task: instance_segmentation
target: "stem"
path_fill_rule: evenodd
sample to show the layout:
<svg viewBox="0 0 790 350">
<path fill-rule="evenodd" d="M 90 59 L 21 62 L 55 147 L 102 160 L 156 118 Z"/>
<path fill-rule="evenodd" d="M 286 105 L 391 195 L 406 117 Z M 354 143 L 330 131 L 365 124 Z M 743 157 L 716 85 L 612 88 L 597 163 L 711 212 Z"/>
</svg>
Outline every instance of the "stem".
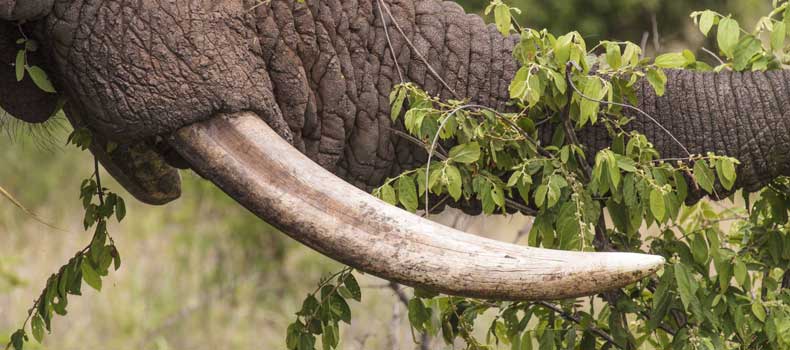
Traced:
<svg viewBox="0 0 790 350">
<path fill-rule="evenodd" d="M 687 148 L 668 130 L 659 122 L 653 117 L 641 109 L 632 105 L 623 103 L 613 102 L 596 99 L 585 95 L 575 85 L 572 80 L 569 80 L 570 86 L 578 95 L 584 99 L 608 105 L 613 105 L 621 107 L 630 109 L 635 111 L 641 115 L 647 118 L 656 125 L 669 136 L 673 141 L 679 145 L 684 152 L 691 158 L 691 155 Z M 570 62 L 568 63 L 575 66 L 578 65 L 574 62 Z"/>
<path fill-rule="evenodd" d="M 97 187 L 97 194 L 99 198 L 100 205 L 103 206 L 104 204 L 104 194 L 101 182 L 99 167 L 99 163 L 98 158 L 94 157 L 94 175 L 96 179 Z"/>
<path fill-rule="evenodd" d="M 554 312 L 560 316 L 565 319 L 573 322 L 580 325 L 582 324 L 582 320 L 575 316 L 563 310 L 559 307 L 553 304 L 546 302 L 541 301 L 536 303 L 536 304 L 544 307 Z M 626 349 L 622 346 L 620 344 L 616 343 L 612 336 L 606 332 L 592 325 L 588 325 L 587 329 L 614 346 L 620 349 Z"/>
<path fill-rule="evenodd" d="M 562 113 L 562 120 L 564 129 L 572 144 L 581 147 L 581 146 L 570 118 L 570 110 L 573 94 L 568 94 L 566 105 Z M 574 152 L 578 163 L 582 168 L 584 181 L 588 182 L 591 178 L 592 171 L 589 165 L 582 157 L 582 156 Z M 571 78 L 572 64 L 568 63 L 566 66 L 566 73 L 565 75 L 566 83 L 572 84 Z"/>
</svg>

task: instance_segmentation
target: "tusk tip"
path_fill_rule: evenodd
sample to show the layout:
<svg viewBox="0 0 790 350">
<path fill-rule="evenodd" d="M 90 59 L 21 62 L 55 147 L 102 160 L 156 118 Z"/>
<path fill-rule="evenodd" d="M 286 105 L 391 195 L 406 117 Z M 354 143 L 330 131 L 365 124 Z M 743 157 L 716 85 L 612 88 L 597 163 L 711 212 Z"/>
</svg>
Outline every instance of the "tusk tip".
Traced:
<svg viewBox="0 0 790 350">
<path fill-rule="evenodd" d="M 616 261 L 614 265 L 626 272 L 637 274 L 643 277 L 654 273 L 660 269 L 666 262 L 665 258 L 661 256 L 633 253 L 617 253 L 617 255 L 613 256 Z"/>
</svg>

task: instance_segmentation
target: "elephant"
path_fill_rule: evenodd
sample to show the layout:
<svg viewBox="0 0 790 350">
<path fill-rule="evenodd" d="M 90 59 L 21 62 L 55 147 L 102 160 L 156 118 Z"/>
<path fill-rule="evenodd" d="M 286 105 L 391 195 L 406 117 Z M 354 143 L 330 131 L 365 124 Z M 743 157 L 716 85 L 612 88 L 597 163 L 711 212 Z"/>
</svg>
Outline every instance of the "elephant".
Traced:
<svg viewBox="0 0 790 350">
<path fill-rule="evenodd" d="M 0 102 L 6 111 L 25 122 L 43 123 L 57 106 L 60 95 L 66 98 L 65 111 L 73 125 L 90 129 L 95 139 L 90 149 L 115 179 L 140 201 L 160 206 L 180 196 L 178 168 L 190 168 L 218 186 L 244 207 L 302 243 L 342 263 L 392 281 L 455 295 L 506 300 L 545 300 L 591 295 L 635 282 L 657 271 L 665 263 L 662 257 L 622 252 L 569 252 L 518 246 L 458 232 L 382 202 L 366 193 L 389 177 L 424 164 L 427 152 L 394 132 L 404 126 L 391 120 L 388 96 L 395 83 L 411 82 L 444 99 L 469 97 L 472 102 L 501 110 L 509 108 L 508 84 L 520 66 L 511 54 L 519 35 L 504 36 L 477 15 L 467 14 L 455 2 L 434 0 L 0 0 L 0 58 L 12 63 L 22 34 L 36 39 L 40 47 L 27 60 L 45 68 L 59 94 L 45 94 L 27 79 L 17 83 L 11 68 L 0 70 Z M 737 188 L 755 189 L 788 172 L 788 74 L 784 71 L 738 73 L 671 70 L 664 95 L 659 97 L 644 80 L 636 83 L 640 105 L 694 154 L 715 153 L 739 158 Z M 686 156 L 657 124 L 636 116 L 630 126 L 646 135 L 664 157 Z M 603 149 L 610 141 L 601 128 L 588 128 L 578 133 L 582 144 L 589 149 Z M 119 146 L 108 153 L 108 142 Z"/>
</svg>

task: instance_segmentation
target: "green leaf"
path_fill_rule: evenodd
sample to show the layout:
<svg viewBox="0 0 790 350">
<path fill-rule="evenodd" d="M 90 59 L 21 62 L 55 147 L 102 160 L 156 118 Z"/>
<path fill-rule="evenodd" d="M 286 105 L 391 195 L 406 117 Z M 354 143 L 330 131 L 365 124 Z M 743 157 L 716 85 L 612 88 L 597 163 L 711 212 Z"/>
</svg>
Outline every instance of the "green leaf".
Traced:
<svg viewBox="0 0 790 350">
<path fill-rule="evenodd" d="M 736 259 L 733 266 L 734 274 L 737 283 L 741 286 L 745 286 L 747 282 L 748 278 L 748 269 L 741 259 Z"/>
<path fill-rule="evenodd" d="M 408 302 L 408 317 L 411 324 L 414 328 L 421 332 L 425 330 L 425 323 L 430 320 L 430 314 L 420 299 L 414 298 Z"/>
<path fill-rule="evenodd" d="M 709 193 L 713 193 L 714 175 L 709 166 L 706 160 L 702 159 L 695 162 L 693 169 L 694 178 L 695 178 L 700 187 Z"/>
<path fill-rule="evenodd" d="M 510 31 L 511 23 L 511 16 L 510 9 L 507 5 L 503 4 L 497 4 L 494 9 L 494 13 L 496 26 L 500 33 L 504 36 L 508 36 Z"/>
<path fill-rule="evenodd" d="M 579 237 L 580 233 L 580 229 L 579 222 L 576 215 L 576 206 L 571 200 L 563 204 L 558 215 L 557 228 L 557 232 L 559 240 L 557 248 L 563 250 L 574 250 L 579 249 L 579 245 L 580 241 Z"/>
<path fill-rule="evenodd" d="M 81 266 L 82 276 L 85 282 L 92 287 L 98 291 L 100 291 L 102 287 L 102 283 L 101 279 L 99 275 L 96 271 L 90 264 L 87 259 L 83 259 Z"/>
<path fill-rule="evenodd" d="M 55 89 L 44 70 L 37 66 L 31 66 L 27 67 L 27 71 L 33 81 L 38 88 L 45 92 L 50 93 L 56 93 Z"/>
<path fill-rule="evenodd" d="M 647 72 L 647 77 L 648 81 L 655 91 L 658 96 L 663 96 L 665 92 L 666 83 L 667 81 L 667 77 L 663 71 L 664 70 L 650 68 Z"/>
<path fill-rule="evenodd" d="M 740 26 L 736 20 L 728 17 L 721 20 L 718 27 L 717 38 L 717 42 L 720 49 L 728 58 L 733 58 L 734 54 L 734 50 L 740 38 Z"/>
<path fill-rule="evenodd" d="M 752 303 L 751 308 L 751 310 L 755 317 L 759 320 L 764 323 L 766 319 L 766 311 L 762 303 L 756 301 L 756 302 Z"/>
<path fill-rule="evenodd" d="M 754 57 L 762 52 L 762 46 L 760 41 L 751 35 L 745 37 L 739 41 L 734 50 L 734 57 L 733 68 L 737 71 L 745 70 L 749 65 Z"/>
<path fill-rule="evenodd" d="M 491 193 L 491 197 L 494 203 L 501 208 L 505 208 L 505 202 L 504 191 L 497 185 L 493 186 L 492 185 Z"/>
<path fill-rule="evenodd" d="M 320 306 L 320 304 L 314 295 L 309 294 L 304 300 L 300 311 L 295 314 L 302 316 L 309 317 L 316 313 L 316 312 Z"/>
<path fill-rule="evenodd" d="M 24 345 L 26 336 L 24 329 L 20 329 L 15 332 L 12 335 L 10 339 L 10 343 L 14 348 L 14 350 L 23 350 Z"/>
<path fill-rule="evenodd" d="M 729 259 L 728 250 L 720 248 L 714 250 L 713 248 L 711 249 L 715 252 L 713 255 L 713 260 L 716 271 L 718 275 L 717 277 L 719 284 L 719 289 L 725 292 L 730 285 L 730 281 L 733 275 L 733 268 L 731 263 Z"/>
<path fill-rule="evenodd" d="M 702 311 L 701 304 L 695 293 L 699 287 L 698 283 L 694 278 L 692 274 L 685 265 L 679 263 L 674 265 L 675 276 L 678 287 L 677 289 L 680 295 L 684 307 L 692 312 L 695 316 L 701 320 L 705 319 Z"/>
<path fill-rule="evenodd" d="M 653 189 L 650 194 L 650 209 L 656 219 L 656 221 L 661 222 L 665 218 L 666 210 L 665 202 L 664 197 L 660 190 L 656 189 Z"/>
<path fill-rule="evenodd" d="M 396 205 L 398 204 L 398 200 L 394 189 L 390 184 L 384 184 L 380 189 L 379 195 L 382 200 L 392 205 Z"/>
<path fill-rule="evenodd" d="M 405 99 L 407 95 L 407 90 L 404 86 L 399 86 L 394 90 L 393 90 L 390 96 L 391 112 L 391 117 L 392 121 L 397 120 L 400 115 Z"/>
<path fill-rule="evenodd" d="M 731 190 L 734 185 L 736 178 L 735 164 L 729 158 L 724 158 L 717 160 L 716 165 L 717 174 L 722 185 L 726 190 Z"/>
<path fill-rule="evenodd" d="M 16 78 L 18 82 L 22 81 L 24 78 L 25 71 L 26 67 L 26 52 L 23 50 L 21 50 L 17 53 L 15 65 Z"/>
<path fill-rule="evenodd" d="M 546 196 L 547 200 L 547 208 L 551 208 L 555 206 L 559 202 L 561 195 L 562 184 L 568 185 L 563 178 L 558 175 L 553 175 L 548 184 L 548 188 Z"/>
<path fill-rule="evenodd" d="M 351 317 L 351 311 L 349 306 L 343 297 L 338 294 L 333 294 L 330 298 L 329 304 L 332 314 L 336 316 L 340 320 L 350 325 Z"/>
<path fill-rule="evenodd" d="M 600 102 L 597 100 L 601 100 L 606 93 L 602 84 L 598 78 L 593 77 L 587 79 L 583 88 L 583 93 L 587 98 L 582 98 L 580 108 L 579 124 L 583 126 L 589 121 L 593 121 L 593 124 L 597 118 L 597 114 L 599 110 Z"/>
<path fill-rule="evenodd" d="M 398 194 L 398 199 L 405 209 L 411 212 L 415 212 L 418 207 L 418 198 L 415 184 L 413 178 L 409 176 L 402 176 L 397 180 Z"/>
<path fill-rule="evenodd" d="M 668 53 L 658 56 L 655 60 L 655 65 L 661 68 L 681 68 L 685 66 L 687 62 L 687 60 L 682 53 Z"/>
<path fill-rule="evenodd" d="M 787 32 L 787 28 L 785 22 L 778 22 L 774 24 L 773 32 L 772 30 L 771 35 L 771 47 L 774 51 L 783 50 Z"/>
<path fill-rule="evenodd" d="M 639 60 L 642 53 L 641 49 L 638 45 L 629 42 L 626 45 L 622 58 L 624 64 L 633 66 L 637 65 Z"/>
<path fill-rule="evenodd" d="M 706 241 L 702 234 L 698 234 L 691 237 L 690 247 L 694 261 L 701 265 L 705 266 L 708 259 L 709 253 L 708 246 Z"/>
<path fill-rule="evenodd" d="M 336 348 L 339 341 L 338 333 L 335 324 L 329 324 L 324 327 L 322 335 L 322 349 L 327 350 Z"/>
<path fill-rule="evenodd" d="M 116 201 L 114 209 L 117 221 L 120 222 L 125 218 L 126 214 L 126 210 L 125 203 L 123 199 L 123 198 L 116 196 Z"/>
<path fill-rule="evenodd" d="M 301 330 L 304 326 L 298 320 L 287 327 L 286 334 L 286 347 L 290 350 L 296 349 L 298 345 L 299 338 L 301 334 Z"/>
<path fill-rule="evenodd" d="M 457 201 L 461 198 L 462 192 L 462 185 L 463 183 L 459 169 L 455 166 L 451 165 L 447 165 L 445 169 L 447 177 L 447 185 L 448 191 L 452 198 Z"/>
<path fill-rule="evenodd" d="M 344 281 L 344 285 L 347 289 L 351 295 L 354 300 L 361 302 L 362 295 L 360 287 L 354 275 L 349 273 Z"/>
<path fill-rule="evenodd" d="M 41 343 L 43 339 L 44 335 L 44 327 L 45 327 L 43 319 L 41 318 L 39 314 L 35 314 L 31 320 L 31 327 L 32 333 L 37 342 Z"/>
<path fill-rule="evenodd" d="M 456 162 L 464 164 L 470 164 L 475 162 L 479 160 L 481 152 L 479 144 L 476 142 L 471 142 L 464 144 L 458 145 L 452 148 L 449 153 L 449 158 Z"/>
<path fill-rule="evenodd" d="M 121 257 L 119 252 L 116 247 L 114 245 L 110 246 L 110 253 L 112 257 L 114 268 L 117 271 L 121 266 Z"/>
<path fill-rule="evenodd" d="M 525 94 L 528 88 L 527 80 L 529 76 L 529 67 L 523 65 L 516 73 L 511 82 L 509 86 L 509 93 L 511 99 L 521 99 Z"/>
<path fill-rule="evenodd" d="M 666 269 L 653 296 L 653 305 L 650 318 L 647 324 L 649 330 L 653 330 L 657 329 L 669 311 L 672 301 L 671 294 L 669 291 L 672 284 L 673 274 L 671 269 Z"/>
<path fill-rule="evenodd" d="M 622 56 L 619 44 L 613 43 L 608 43 L 606 46 L 606 54 L 607 64 L 613 69 L 619 69 L 622 65 Z"/>
<path fill-rule="evenodd" d="M 299 342 L 298 345 L 297 350 L 314 350 L 315 346 L 316 339 L 315 338 L 312 334 L 306 333 L 302 333 L 299 338 Z"/>
<path fill-rule="evenodd" d="M 714 24 L 716 16 L 714 12 L 709 10 L 705 10 L 700 16 L 699 21 L 699 28 L 703 35 L 707 36 L 712 28 Z"/>
</svg>

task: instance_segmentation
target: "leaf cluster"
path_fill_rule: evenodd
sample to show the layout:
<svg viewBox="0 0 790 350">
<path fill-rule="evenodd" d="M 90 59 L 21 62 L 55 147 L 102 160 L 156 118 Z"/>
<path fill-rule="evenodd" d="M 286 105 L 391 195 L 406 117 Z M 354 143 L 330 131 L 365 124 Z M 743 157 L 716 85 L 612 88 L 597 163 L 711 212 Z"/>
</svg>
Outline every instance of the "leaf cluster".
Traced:
<svg viewBox="0 0 790 350">
<path fill-rule="evenodd" d="M 715 68 L 697 59 L 691 51 L 668 53 L 652 59 L 644 57 L 638 44 L 604 41 L 590 48 L 578 32 L 556 37 L 544 30 L 522 29 L 511 20 L 513 11 L 504 2 L 494 0 L 488 9 L 504 36 L 519 30 L 520 42 L 513 51 L 521 65 L 508 90 L 516 112 L 500 112 L 459 100 L 442 101 L 409 84 L 398 85 L 390 96 L 392 120 L 402 121 L 409 140 L 427 150 L 433 161 L 388 180 L 373 195 L 413 212 L 436 197 L 458 202 L 479 201 L 485 214 L 527 207 L 536 218 L 525 243 L 537 247 L 573 250 L 601 249 L 659 254 L 671 262 L 660 274 L 617 291 L 592 298 L 545 303 L 512 303 L 443 296 L 420 290 L 409 303 L 409 320 L 414 330 L 442 337 L 450 345 L 460 338 L 469 349 L 492 349 L 504 343 L 514 349 L 595 349 L 652 347 L 666 349 L 787 349 L 787 331 L 790 326 L 787 266 L 790 240 L 787 223 L 790 188 L 783 179 L 755 194 L 744 193 L 744 208 L 720 209 L 706 200 L 687 207 L 687 199 L 705 194 L 720 198 L 728 196 L 735 202 L 738 160 L 710 153 L 664 159 L 645 136 L 625 128 L 632 119 L 651 116 L 626 112 L 638 103 L 634 86 L 643 79 L 661 96 L 668 81 L 664 69 L 723 70 L 778 70 L 784 62 L 787 3 L 774 3 L 774 9 L 753 32 L 746 32 L 732 19 L 708 10 L 691 15 L 706 35 L 715 27 L 723 63 Z M 602 125 L 609 134 L 611 145 L 603 150 L 590 150 L 578 142 L 577 132 L 592 125 Z M 488 325 L 485 339 L 475 339 L 478 315 L 494 311 L 497 317 Z M 647 237 L 644 231 L 653 226 L 662 234 Z"/>
<path fill-rule="evenodd" d="M 111 267 L 118 271 L 121 265 L 121 257 L 107 229 L 108 221 L 114 216 L 119 223 L 126 217 L 125 201 L 121 197 L 101 187 L 97 162 L 93 176 L 83 181 L 80 187 L 80 199 L 85 210 L 83 221 L 85 230 L 95 227 L 90 243 L 53 274 L 49 278 L 39 297 L 35 300 L 22 327 L 13 333 L 5 349 L 22 350 L 29 340 L 28 327 L 34 339 L 41 344 L 43 340 L 45 332 L 52 332 L 51 321 L 55 314 L 63 316 L 67 315 L 68 297 L 82 295 L 82 282 L 99 291 L 102 287 L 102 279 L 108 275 Z"/>
<path fill-rule="evenodd" d="M 352 315 L 347 300 L 361 301 L 361 290 L 351 268 L 346 268 L 320 281 L 316 291 L 307 295 L 303 302 L 302 307 L 296 314 L 298 318 L 287 328 L 286 343 L 288 350 L 311 350 L 316 347 L 317 337 L 321 337 L 322 348 L 326 350 L 338 348 L 340 340 L 340 322 L 350 324 Z"/>
</svg>

